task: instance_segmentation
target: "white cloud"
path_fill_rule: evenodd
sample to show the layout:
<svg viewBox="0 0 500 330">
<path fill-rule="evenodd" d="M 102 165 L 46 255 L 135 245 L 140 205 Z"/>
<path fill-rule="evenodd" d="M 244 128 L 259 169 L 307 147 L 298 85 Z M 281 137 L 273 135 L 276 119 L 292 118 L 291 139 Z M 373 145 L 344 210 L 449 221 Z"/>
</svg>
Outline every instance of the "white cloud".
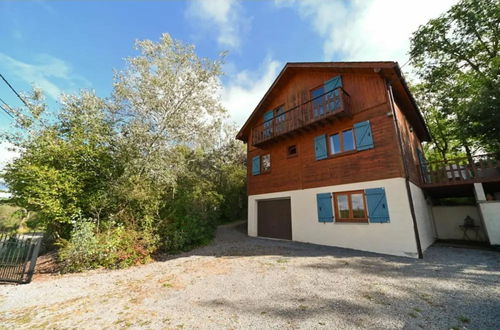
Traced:
<svg viewBox="0 0 500 330">
<path fill-rule="evenodd" d="M 1 144 L 0 142 L 0 173 L 6 165 L 13 160 L 19 156 L 19 152 L 15 150 L 15 146 L 10 143 L 6 142 L 2 142 Z"/>
<path fill-rule="evenodd" d="M 234 48 L 240 47 L 240 36 L 247 27 L 249 20 L 241 15 L 241 7 L 236 0 L 219 0 L 203 1 L 199 0 L 197 1 L 191 1 L 186 12 L 187 16 L 198 28 L 203 24 L 205 29 L 211 30 L 215 30 L 218 35 L 216 40 L 220 46 Z"/>
<path fill-rule="evenodd" d="M 247 70 L 241 71 L 231 76 L 228 83 L 225 84 L 222 91 L 222 104 L 228 109 L 231 119 L 240 127 L 250 115 L 273 82 L 283 65 L 281 62 L 274 60 L 270 58 L 266 58 L 257 72 L 252 72 Z"/>
<path fill-rule="evenodd" d="M 425 24 L 430 19 L 436 17 L 451 7 L 457 0 L 424 0 L 418 1 L 378 0 L 326 1 L 316 0 L 276 0 L 276 6 L 286 6 L 296 9 L 302 20 L 311 23 L 314 29 L 323 39 L 323 60 L 344 60 L 348 61 L 365 60 L 396 60 L 402 65 L 407 61 L 411 35 L 421 24 Z"/>
<path fill-rule="evenodd" d="M 34 85 L 39 87 L 50 97 L 57 100 L 62 91 L 69 92 L 73 92 L 81 88 L 86 88 L 91 85 L 89 81 L 82 77 L 74 73 L 70 65 L 66 62 L 58 58 L 45 54 L 36 56 L 34 63 L 28 63 L 13 58 L 3 53 L 0 53 L 0 66 L 5 68 L 10 76 Z"/>
</svg>

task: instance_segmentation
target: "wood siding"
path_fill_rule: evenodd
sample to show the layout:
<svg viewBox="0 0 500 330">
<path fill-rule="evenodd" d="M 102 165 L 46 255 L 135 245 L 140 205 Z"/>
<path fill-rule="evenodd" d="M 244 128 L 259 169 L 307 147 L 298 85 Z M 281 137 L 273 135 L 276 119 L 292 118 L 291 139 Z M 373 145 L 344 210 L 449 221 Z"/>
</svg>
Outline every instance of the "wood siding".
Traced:
<svg viewBox="0 0 500 330">
<path fill-rule="evenodd" d="M 402 140 L 403 150 L 403 160 L 406 162 L 410 181 L 417 185 L 420 185 L 420 175 L 418 171 L 419 160 L 417 152 L 417 148 L 423 151 L 421 146 L 421 142 L 413 131 L 407 119 L 404 115 L 397 103 L 395 103 L 395 110 L 400 131 Z"/>
<path fill-rule="evenodd" d="M 258 155 L 271 154 L 271 170 L 267 173 L 255 176 L 251 175 L 251 166 L 248 167 L 248 194 L 251 195 L 299 189 L 391 178 L 404 176 L 400 151 L 392 117 L 387 115 L 391 110 L 384 81 L 378 74 L 342 73 L 343 88 L 351 95 L 352 118 L 342 118 L 309 131 L 300 133 L 258 149 L 248 144 L 248 160 Z M 319 161 L 315 159 L 314 144 L 314 137 L 323 134 L 330 135 L 352 127 L 354 124 L 366 120 L 370 120 L 375 148 L 331 157 Z M 339 73 L 323 70 L 293 76 L 278 90 L 274 90 L 271 96 L 261 110 L 252 126 L 262 122 L 263 113 L 284 104 L 286 110 L 310 98 L 310 91 Z M 297 145 L 297 157 L 287 157 L 287 148 L 292 145 Z"/>
</svg>

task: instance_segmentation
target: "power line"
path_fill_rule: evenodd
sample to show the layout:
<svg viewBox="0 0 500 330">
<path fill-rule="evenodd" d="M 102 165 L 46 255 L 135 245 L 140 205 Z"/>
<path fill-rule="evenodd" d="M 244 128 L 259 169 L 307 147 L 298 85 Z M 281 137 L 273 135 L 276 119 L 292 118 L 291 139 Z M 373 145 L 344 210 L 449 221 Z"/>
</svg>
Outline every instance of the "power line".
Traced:
<svg viewBox="0 0 500 330">
<path fill-rule="evenodd" d="M 0 98 L 0 102 L 1 100 L 4 104 L 4 106 L 0 105 L 0 109 L 2 110 L 9 116 L 17 123 L 20 125 L 22 125 L 22 123 L 18 117 L 12 114 L 12 108 Z M 4 108 L 6 107 L 11 110 L 11 111 L 10 111 Z"/>
<path fill-rule="evenodd" d="M 0 109 L 2 110 L 13 119 L 16 120 L 16 118 L 7 110 L 2 106 L 0 104 Z"/>
<path fill-rule="evenodd" d="M 409 63 L 411 59 L 409 59 L 400 67 L 401 69 Z"/>
<path fill-rule="evenodd" d="M 25 106 L 29 108 L 29 106 L 22 96 L 17 92 L 14 88 L 0 72 L 0 76 L 2 79 L 16 95 L 23 103 Z"/>
<path fill-rule="evenodd" d="M 10 111 L 8 112 L 14 113 L 17 111 L 13 111 L 15 110 L 0 97 L 0 103 L 1 101 L 4 105 L 4 107 L 5 107 Z"/>
</svg>

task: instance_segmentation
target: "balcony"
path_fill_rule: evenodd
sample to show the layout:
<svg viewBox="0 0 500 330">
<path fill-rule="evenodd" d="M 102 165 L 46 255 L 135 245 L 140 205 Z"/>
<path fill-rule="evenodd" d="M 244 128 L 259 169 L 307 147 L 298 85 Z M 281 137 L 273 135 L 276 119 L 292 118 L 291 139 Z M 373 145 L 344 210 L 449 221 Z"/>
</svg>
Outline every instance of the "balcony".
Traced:
<svg viewBox="0 0 500 330">
<path fill-rule="evenodd" d="M 266 143 L 302 130 L 306 130 L 320 124 L 332 121 L 339 117 L 350 116 L 350 95 L 341 87 L 320 95 L 284 112 L 275 114 L 274 118 L 252 128 L 252 146 L 260 146 Z"/>
<path fill-rule="evenodd" d="M 428 162 L 417 166 L 422 187 L 438 187 L 471 184 L 477 182 L 500 182 L 500 161 L 492 155 L 477 155 L 469 159 L 466 157 L 443 161 Z"/>
</svg>

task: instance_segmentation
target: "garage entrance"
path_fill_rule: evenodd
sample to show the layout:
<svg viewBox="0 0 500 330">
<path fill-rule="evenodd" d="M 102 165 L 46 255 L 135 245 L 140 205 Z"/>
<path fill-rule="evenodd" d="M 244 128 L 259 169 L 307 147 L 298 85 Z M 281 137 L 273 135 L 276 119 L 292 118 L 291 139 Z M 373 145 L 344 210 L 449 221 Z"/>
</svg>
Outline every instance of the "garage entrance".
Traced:
<svg viewBox="0 0 500 330">
<path fill-rule="evenodd" d="M 258 228 L 258 236 L 291 240 L 292 239 L 291 216 L 291 206 L 290 199 L 275 199 L 271 200 L 264 200 L 258 201 Z"/>
</svg>

